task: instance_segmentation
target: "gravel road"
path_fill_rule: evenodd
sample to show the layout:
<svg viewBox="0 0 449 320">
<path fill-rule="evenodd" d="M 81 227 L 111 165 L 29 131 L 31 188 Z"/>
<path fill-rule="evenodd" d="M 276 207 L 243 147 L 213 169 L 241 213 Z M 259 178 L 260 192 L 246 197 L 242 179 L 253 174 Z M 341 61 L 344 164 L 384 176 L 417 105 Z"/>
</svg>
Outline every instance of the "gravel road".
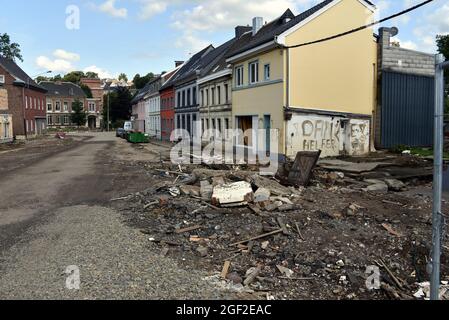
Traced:
<svg viewBox="0 0 449 320">
<path fill-rule="evenodd" d="M 0 299 L 192 299 L 228 299 L 234 296 L 204 279 L 208 275 L 193 269 L 181 269 L 174 260 L 158 255 L 148 237 L 123 223 L 123 217 L 116 211 L 107 207 L 108 199 L 118 195 L 136 191 L 142 178 L 134 173 L 114 168 L 112 157 L 119 142 L 109 135 L 98 134 L 91 140 L 73 148 L 36 161 L 25 168 L 8 174 L 0 183 L 0 289 Z M 66 279 L 74 273 L 65 274 L 68 266 L 76 266 L 80 273 L 80 290 L 69 290 L 66 286 Z"/>
</svg>

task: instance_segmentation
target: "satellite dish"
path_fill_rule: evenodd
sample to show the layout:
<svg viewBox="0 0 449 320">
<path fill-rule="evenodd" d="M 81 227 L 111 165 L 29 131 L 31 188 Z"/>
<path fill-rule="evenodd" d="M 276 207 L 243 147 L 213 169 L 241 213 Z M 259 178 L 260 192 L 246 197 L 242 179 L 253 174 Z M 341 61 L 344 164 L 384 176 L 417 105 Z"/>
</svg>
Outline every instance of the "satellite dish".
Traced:
<svg viewBox="0 0 449 320">
<path fill-rule="evenodd" d="M 391 29 L 390 27 L 390 32 L 391 36 L 394 36 L 392 37 L 396 36 L 399 32 L 398 28 L 396 27 L 392 27 Z"/>
</svg>

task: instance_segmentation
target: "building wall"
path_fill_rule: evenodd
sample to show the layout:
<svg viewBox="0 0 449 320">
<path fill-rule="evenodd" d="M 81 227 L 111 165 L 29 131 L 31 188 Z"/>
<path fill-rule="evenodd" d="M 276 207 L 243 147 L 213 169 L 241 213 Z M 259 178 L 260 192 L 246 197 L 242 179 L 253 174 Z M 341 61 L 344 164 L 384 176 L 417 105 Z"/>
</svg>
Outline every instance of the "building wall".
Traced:
<svg viewBox="0 0 449 320">
<path fill-rule="evenodd" d="M 149 136 L 156 137 L 157 139 L 161 139 L 161 118 L 160 114 L 161 110 L 161 98 L 159 94 L 155 94 L 150 97 L 147 101 L 146 109 L 147 133 L 151 135 Z"/>
<path fill-rule="evenodd" d="M 0 87 L 0 143 L 10 142 L 13 140 L 12 119 L 12 115 L 7 112 L 9 112 L 8 107 L 8 94 L 5 88 Z"/>
<path fill-rule="evenodd" d="M 175 128 L 179 129 L 183 129 L 189 132 L 192 137 L 195 131 L 200 120 L 198 98 L 198 86 L 195 80 L 188 83 L 179 86 L 175 88 Z"/>
<path fill-rule="evenodd" d="M 20 87 L 13 84 L 15 80 L 9 73 L 0 66 L 0 74 L 5 75 L 5 83 L 4 87 L 8 92 L 8 102 L 9 112 L 12 116 L 13 121 L 12 124 L 14 136 L 18 138 L 32 137 L 33 136 L 41 133 L 39 123 L 39 119 L 45 119 L 46 115 L 45 106 L 45 93 L 31 88 Z"/>
<path fill-rule="evenodd" d="M 203 136 L 202 137 L 204 141 L 208 141 L 212 137 L 204 133 L 208 130 L 216 128 L 223 136 L 226 129 L 233 129 L 232 108 L 232 78 L 228 76 L 219 78 L 200 84 L 199 87 L 200 95 L 199 93 L 200 113 L 201 123 Z M 215 97 L 211 98 L 214 93 Z M 206 99 L 208 95 L 210 99 Z"/>
<path fill-rule="evenodd" d="M 47 122 L 47 126 L 51 128 L 54 127 L 69 127 L 74 125 L 71 122 L 70 117 L 72 113 L 72 105 L 77 97 L 70 96 L 71 97 L 53 96 L 47 95 L 46 102 Z M 88 109 L 87 100 L 83 97 L 78 97 L 78 98 L 83 104 L 84 111 Z M 57 102 L 60 106 L 58 112 L 57 108 Z"/>
<path fill-rule="evenodd" d="M 160 91 L 161 103 L 161 136 L 162 140 L 169 141 L 171 140 L 171 134 L 175 127 L 175 113 L 174 109 L 175 105 L 175 92 L 173 87 Z"/>
<path fill-rule="evenodd" d="M 146 104 L 145 100 L 140 100 L 138 103 L 132 106 L 132 115 L 134 118 L 133 125 L 133 129 L 140 132 L 145 132 L 146 128 L 146 122 L 145 104 Z"/>
<path fill-rule="evenodd" d="M 239 128 L 238 123 L 238 118 L 244 116 L 251 116 L 257 118 L 258 128 L 252 129 L 264 129 L 264 116 L 271 116 L 271 129 L 277 129 L 280 137 L 284 137 L 284 123 L 283 108 L 285 104 L 284 79 L 284 69 L 285 55 L 282 49 L 276 49 L 269 52 L 264 53 L 233 63 L 233 72 L 232 111 L 234 128 Z M 250 85 L 249 82 L 249 63 L 254 61 L 259 61 L 259 83 Z M 243 67 L 243 86 L 236 87 L 236 67 Z M 270 63 L 270 80 L 264 80 L 264 66 Z M 284 149 L 284 142 L 281 138 L 279 141 L 278 150 L 282 153 Z"/>
<path fill-rule="evenodd" d="M 332 115 L 325 115 L 306 113 L 297 113 L 292 115 L 292 119 L 288 123 L 287 129 L 290 134 L 287 137 L 287 156 L 291 158 L 295 158 L 297 151 L 313 151 L 322 150 L 321 157 L 327 157 L 345 155 L 362 155 L 370 152 L 370 127 L 371 123 L 369 119 L 349 119 L 343 115 L 338 116 Z"/>
<path fill-rule="evenodd" d="M 375 106 L 377 46 L 372 29 L 368 29 L 340 38 L 325 42 L 289 50 L 290 56 L 290 101 L 289 105 L 293 107 L 333 111 L 367 115 L 372 115 Z M 357 0 L 343 0 L 316 18 L 286 37 L 286 45 L 293 45 L 315 40 L 352 29 L 373 21 L 374 17 L 373 13 Z"/>
</svg>

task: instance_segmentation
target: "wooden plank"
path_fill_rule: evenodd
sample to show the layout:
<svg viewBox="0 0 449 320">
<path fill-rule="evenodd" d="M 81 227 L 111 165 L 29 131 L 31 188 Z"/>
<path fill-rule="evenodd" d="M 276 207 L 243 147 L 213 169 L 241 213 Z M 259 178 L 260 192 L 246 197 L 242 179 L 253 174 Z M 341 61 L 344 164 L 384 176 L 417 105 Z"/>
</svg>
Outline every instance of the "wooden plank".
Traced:
<svg viewBox="0 0 449 320">
<path fill-rule="evenodd" d="M 225 279 L 226 279 L 227 276 L 231 265 L 231 261 L 225 261 L 221 275 L 222 278 Z"/>
<path fill-rule="evenodd" d="M 197 225 L 195 226 L 188 227 L 181 229 L 179 229 L 175 231 L 176 234 L 180 234 L 182 233 L 194 231 L 202 228 L 202 226 Z"/>
<path fill-rule="evenodd" d="M 245 240 L 235 243 L 234 243 L 229 246 L 237 246 L 241 244 L 248 243 L 248 242 L 264 238 L 281 233 L 283 233 L 283 230 L 281 229 L 279 229 L 259 236 L 253 237 L 249 239 Z"/>
<path fill-rule="evenodd" d="M 311 174 L 319 159 L 321 154 L 321 150 L 315 152 L 298 152 L 294 163 L 289 173 L 288 180 L 289 183 L 295 186 L 307 186 L 310 180 Z"/>
</svg>

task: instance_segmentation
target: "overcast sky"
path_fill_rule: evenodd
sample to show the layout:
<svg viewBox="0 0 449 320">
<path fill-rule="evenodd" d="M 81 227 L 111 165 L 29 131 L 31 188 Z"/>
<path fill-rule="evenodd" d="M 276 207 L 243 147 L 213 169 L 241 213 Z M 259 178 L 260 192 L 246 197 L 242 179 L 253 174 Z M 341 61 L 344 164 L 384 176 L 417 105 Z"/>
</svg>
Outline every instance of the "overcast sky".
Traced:
<svg viewBox="0 0 449 320">
<path fill-rule="evenodd" d="M 310 0 L 165 0 L 16 0 L 2 2 L 0 14 L 0 33 L 7 32 L 14 41 L 20 43 L 25 61 L 21 65 L 32 77 L 46 70 L 63 73 L 73 70 L 95 71 L 102 77 L 114 77 L 124 71 L 131 79 L 136 73 L 145 74 L 151 71 L 156 73 L 170 70 L 174 65 L 174 60 L 185 60 L 192 54 L 209 44 L 219 45 L 233 36 L 235 26 L 250 24 L 253 16 L 260 16 L 269 21 L 289 8 L 296 14 L 321 1 Z M 397 37 L 403 47 L 435 53 L 435 34 L 440 33 L 449 33 L 449 0 L 436 0 L 415 12 L 387 23 L 387 26 L 397 26 L 400 31 Z M 378 15 L 382 17 L 401 10 L 423 0 L 373 0 L 379 9 Z M 76 22 L 76 11 L 73 6 L 80 11 L 79 29 Z"/>
</svg>

